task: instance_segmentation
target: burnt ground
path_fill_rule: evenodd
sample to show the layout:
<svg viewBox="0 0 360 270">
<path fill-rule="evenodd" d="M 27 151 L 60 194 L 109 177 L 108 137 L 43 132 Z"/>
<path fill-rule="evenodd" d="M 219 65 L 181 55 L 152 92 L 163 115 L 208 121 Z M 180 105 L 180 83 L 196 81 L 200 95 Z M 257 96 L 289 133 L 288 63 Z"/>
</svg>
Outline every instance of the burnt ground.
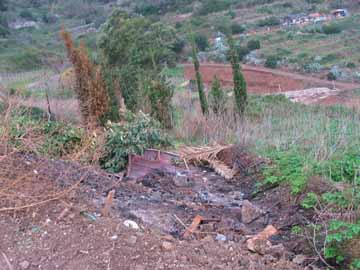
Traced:
<svg viewBox="0 0 360 270">
<path fill-rule="evenodd" d="M 308 265 L 315 261 L 310 258 L 299 265 L 290 262 L 298 254 L 307 254 L 306 245 L 301 239 L 294 238 L 289 232 L 292 226 L 302 222 L 300 210 L 285 188 L 281 187 L 254 194 L 257 173 L 244 174 L 231 181 L 227 181 L 210 170 L 203 168 L 191 168 L 190 172 L 181 168 L 174 174 L 156 172 L 136 180 L 123 178 L 119 175 L 111 175 L 92 167 L 86 167 L 73 162 L 40 158 L 29 154 L 16 153 L 0 159 L 0 269 L 80 269 L 203 269 L 315 269 Z M 270 238 L 271 244 L 264 252 L 249 252 L 245 243 L 251 236 L 261 231 L 270 224 L 278 228 L 279 234 Z M 196 233 L 184 238 L 185 226 L 189 226 L 196 215 L 201 215 L 204 219 Z M 109 217 L 102 216 L 101 212 L 106 197 L 111 189 L 116 191 Z M 125 226 L 124 221 L 129 219 L 135 221 L 141 228 L 133 229 Z M 252 209 L 244 213 L 245 206 L 250 204 Z"/>
</svg>

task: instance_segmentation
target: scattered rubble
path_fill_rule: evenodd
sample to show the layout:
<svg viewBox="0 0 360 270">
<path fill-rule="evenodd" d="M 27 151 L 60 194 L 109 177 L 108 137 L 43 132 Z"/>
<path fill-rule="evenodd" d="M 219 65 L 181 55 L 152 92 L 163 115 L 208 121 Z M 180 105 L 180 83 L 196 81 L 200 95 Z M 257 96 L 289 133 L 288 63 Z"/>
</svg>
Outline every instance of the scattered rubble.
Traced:
<svg viewBox="0 0 360 270">
<path fill-rule="evenodd" d="M 130 176 L 122 178 L 102 172 L 85 169 L 77 164 L 61 161 L 51 161 L 28 155 L 15 155 L 14 160 L 0 160 L 0 168 L 6 168 L 7 164 L 18 164 L 25 167 L 15 171 L 0 170 L 0 181 L 10 176 L 15 180 L 17 172 L 25 170 L 31 173 L 35 168 L 39 174 L 28 174 L 38 185 L 44 179 L 65 190 L 77 183 L 81 175 L 87 172 L 86 181 L 81 182 L 81 188 L 64 199 L 72 202 L 57 205 L 57 210 L 46 218 L 56 221 L 46 225 L 46 236 L 42 233 L 44 225 L 40 225 L 37 231 L 30 230 L 33 235 L 41 234 L 43 241 L 52 235 L 52 229 L 63 226 L 57 244 L 72 240 L 73 232 L 68 231 L 74 226 L 79 230 L 78 241 L 82 242 L 81 249 L 77 251 L 79 258 L 86 256 L 90 258 L 101 249 L 104 254 L 110 254 L 104 260 L 108 263 L 109 256 L 118 255 L 117 259 L 134 269 L 158 269 L 162 268 L 179 269 L 208 269 L 213 266 L 222 266 L 218 269 L 299 269 L 284 255 L 290 252 L 286 242 L 281 240 L 274 240 L 274 235 L 282 234 L 274 228 L 284 228 L 295 222 L 291 219 L 285 218 L 290 208 L 283 205 L 274 204 L 274 197 L 268 198 L 268 202 L 244 200 L 245 196 L 254 193 L 250 186 L 255 186 L 256 167 L 263 165 L 264 160 L 249 153 L 243 148 L 236 146 L 216 146 L 214 151 L 210 146 L 206 154 L 201 154 L 202 158 L 198 159 L 195 154 L 184 163 L 180 154 L 175 163 L 172 162 L 174 155 L 154 150 L 147 151 L 143 157 L 146 161 L 163 162 L 165 170 L 159 169 L 143 170 L 139 175 L 134 162 L 130 166 Z M 229 168 L 238 172 L 232 179 L 226 179 L 211 169 L 205 167 L 204 159 L 215 158 L 209 153 L 217 153 L 216 158 Z M 141 258 L 145 256 L 147 260 L 154 256 L 162 260 L 160 265 L 157 261 L 144 264 Z M 104 222 L 115 222 L 111 229 L 104 231 Z M 40 265 L 39 259 L 26 259 L 30 261 Z M 75 204 L 84 200 L 91 206 L 82 203 L 80 207 Z M 38 225 L 33 219 L 29 224 L 33 227 Z M 172 258 L 166 256 L 176 254 L 176 261 Z M 200 159 L 201 167 L 194 166 Z M 75 218 L 86 213 L 86 218 Z M 266 218 L 259 218 L 263 213 L 267 213 Z M 173 166 L 175 170 L 168 171 L 169 166 Z M 50 260 L 40 263 L 49 265 Z M 29 191 L 22 186 L 24 194 Z M 44 224 L 44 218 L 39 223 Z M 274 193 L 277 199 L 279 194 Z M 46 210 L 48 206 L 40 209 Z"/>
</svg>

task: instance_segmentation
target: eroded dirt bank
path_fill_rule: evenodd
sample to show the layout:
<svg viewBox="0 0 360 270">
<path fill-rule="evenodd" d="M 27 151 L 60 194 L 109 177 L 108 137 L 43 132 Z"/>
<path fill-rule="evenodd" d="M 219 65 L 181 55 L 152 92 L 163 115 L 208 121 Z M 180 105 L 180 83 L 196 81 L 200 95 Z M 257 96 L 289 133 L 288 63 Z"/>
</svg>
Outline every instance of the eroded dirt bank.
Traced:
<svg viewBox="0 0 360 270">
<path fill-rule="evenodd" d="M 1 208 L 17 208 L 15 210 L 1 212 L 0 227 L 0 262 L 4 269 L 191 269 L 305 269 L 316 269 L 309 265 L 311 261 L 301 261 L 302 265 L 291 262 L 297 255 L 306 251 L 304 245 L 289 234 L 289 227 L 301 221 L 301 212 L 282 188 L 260 193 L 254 199 L 253 194 L 257 172 L 244 172 L 230 182 L 208 169 L 200 168 L 193 168 L 186 174 L 181 167 L 175 174 L 160 172 L 156 172 L 138 179 L 122 179 L 121 175 L 109 175 L 102 171 L 70 162 L 44 159 L 31 155 L 17 153 L 0 158 Z M 255 252 L 250 252 L 246 241 L 270 224 L 277 228 L 278 233 L 269 238 L 269 243 L 260 243 Z M 110 190 L 116 190 L 109 218 L 101 215 L 105 199 Z M 200 215 L 203 219 L 196 232 L 184 237 L 184 233 L 196 215 Z M 140 226 L 137 230 L 124 225 L 124 220 L 133 220 Z M 21 196 L 14 196 L 17 191 Z"/>
</svg>

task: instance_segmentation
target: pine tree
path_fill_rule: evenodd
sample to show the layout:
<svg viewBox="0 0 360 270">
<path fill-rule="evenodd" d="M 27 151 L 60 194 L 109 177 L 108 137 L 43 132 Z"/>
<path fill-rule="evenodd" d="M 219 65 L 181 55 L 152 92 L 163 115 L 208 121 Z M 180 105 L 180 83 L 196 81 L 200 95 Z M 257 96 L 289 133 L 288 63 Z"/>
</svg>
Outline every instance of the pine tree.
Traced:
<svg viewBox="0 0 360 270">
<path fill-rule="evenodd" d="M 204 90 L 204 86 L 201 75 L 200 70 L 200 64 L 197 57 L 197 53 L 196 46 L 193 34 L 191 37 L 192 49 L 192 54 L 193 62 L 195 70 L 196 75 L 196 79 L 198 91 L 200 102 L 201 107 L 202 111 L 203 114 L 206 115 L 208 114 L 208 105 L 206 96 Z"/>
<path fill-rule="evenodd" d="M 226 97 L 220 83 L 220 82 L 216 75 L 212 83 L 212 86 L 209 95 L 209 99 L 210 107 L 215 114 L 220 114 L 224 112 L 225 110 L 226 101 Z"/>
<path fill-rule="evenodd" d="M 247 85 L 241 69 L 237 52 L 235 44 L 231 34 L 229 34 L 228 37 L 228 41 L 230 49 L 229 54 L 231 64 L 233 73 L 234 92 L 235 98 L 235 112 L 242 117 L 243 117 L 246 109 L 247 103 Z"/>
</svg>

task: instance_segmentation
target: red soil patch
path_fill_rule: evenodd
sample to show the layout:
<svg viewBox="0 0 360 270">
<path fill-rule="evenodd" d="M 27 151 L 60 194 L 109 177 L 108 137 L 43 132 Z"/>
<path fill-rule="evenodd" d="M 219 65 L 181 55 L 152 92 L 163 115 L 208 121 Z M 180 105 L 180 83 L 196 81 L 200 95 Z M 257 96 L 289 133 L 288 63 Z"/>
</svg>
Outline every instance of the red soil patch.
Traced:
<svg viewBox="0 0 360 270">
<path fill-rule="evenodd" d="M 298 90 L 314 87 L 334 87 L 341 90 L 347 90 L 359 87 L 359 85 L 349 83 L 333 82 L 316 78 L 283 71 L 251 66 L 243 65 L 243 72 L 248 85 L 248 91 L 251 93 L 261 94 L 270 93 L 275 93 Z M 232 87 L 233 85 L 232 70 L 230 65 L 214 64 L 202 64 L 200 70 L 205 84 L 209 86 L 216 74 L 224 87 Z M 188 80 L 195 80 L 195 72 L 192 64 L 184 64 L 184 77 Z"/>
</svg>

